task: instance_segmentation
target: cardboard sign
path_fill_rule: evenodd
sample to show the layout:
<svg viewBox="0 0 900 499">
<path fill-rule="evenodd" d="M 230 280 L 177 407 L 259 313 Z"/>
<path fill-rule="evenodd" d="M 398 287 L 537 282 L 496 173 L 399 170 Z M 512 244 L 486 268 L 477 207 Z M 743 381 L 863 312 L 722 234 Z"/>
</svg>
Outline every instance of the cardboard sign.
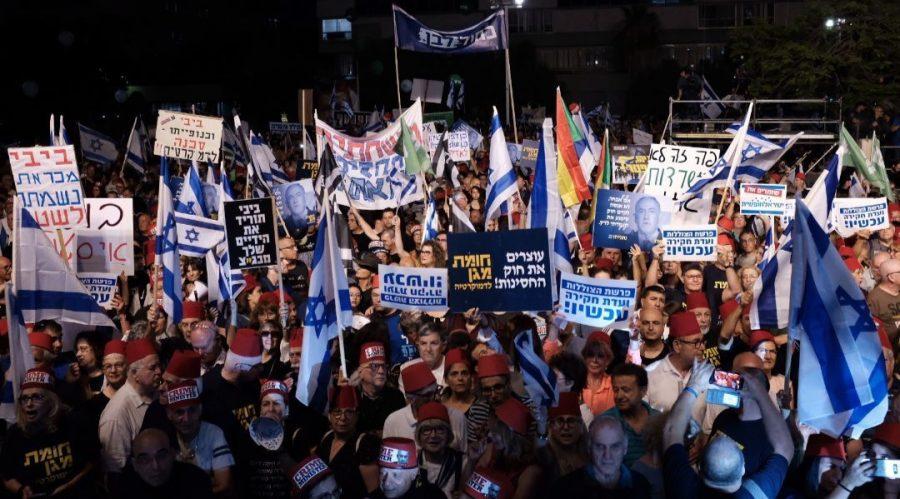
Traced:
<svg viewBox="0 0 900 499">
<path fill-rule="evenodd" d="M 538 311 L 549 310 L 552 306 L 552 296 L 548 237 L 546 228 L 488 233 L 448 233 L 449 299 L 450 311 L 461 312 L 476 307 L 483 311 Z"/>
<path fill-rule="evenodd" d="M 448 133 L 448 150 L 451 160 L 455 162 L 468 162 L 471 158 L 471 150 L 469 146 L 469 139 L 466 131 L 461 130 Z"/>
<path fill-rule="evenodd" d="M 207 162 L 218 163 L 220 151 L 223 125 L 222 118 L 160 110 L 158 116 L 153 154 L 176 159 L 193 160 L 203 163 Z"/>
<path fill-rule="evenodd" d="M 782 184 L 749 184 L 743 183 L 740 189 L 740 212 L 744 215 L 761 215 L 780 216 L 784 215 L 787 186 Z"/>
<path fill-rule="evenodd" d="M 876 231 L 890 227 L 890 220 L 888 210 L 888 204 L 885 197 L 879 198 L 835 198 L 833 202 L 832 217 L 834 228 L 839 235 L 846 238 L 862 230 Z"/>
<path fill-rule="evenodd" d="M 662 234 L 665 245 L 665 261 L 716 261 L 716 243 L 718 232 L 715 224 L 693 226 L 668 226 L 662 228 Z"/>
<path fill-rule="evenodd" d="M 274 210 L 272 197 L 258 199 L 238 200 L 224 203 L 225 221 L 229 255 L 229 262 L 232 270 L 240 270 L 252 268 L 272 266 L 278 264 L 278 249 L 275 229 Z"/>
<path fill-rule="evenodd" d="M 673 207 L 670 201 L 650 195 L 615 190 L 601 189 L 598 194 L 593 232 L 593 243 L 595 247 L 629 249 L 636 244 L 644 251 L 649 251 L 661 237 L 660 227 L 669 223 Z"/>
<path fill-rule="evenodd" d="M 560 291 L 559 296 L 560 310 L 567 320 L 594 327 L 605 327 L 617 322 L 627 322 L 632 314 L 637 295 L 637 285 L 635 281 L 606 279 L 596 279 L 563 272 L 560 279 Z"/>
<path fill-rule="evenodd" d="M 786 199 L 785 204 L 784 214 L 780 218 L 780 226 L 782 230 L 786 230 L 788 226 L 793 219 L 795 214 L 796 208 L 796 199 Z"/>
<path fill-rule="evenodd" d="M 380 264 L 378 273 L 380 282 L 381 302 L 383 306 L 400 310 L 421 311 L 444 311 L 448 309 L 447 294 L 448 273 L 446 269 L 419 268 L 391 266 Z"/>
<path fill-rule="evenodd" d="M 694 182 L 707 176 L 709 169 L 719 160 L 719 150 L 712 149 L 656 144 L 651 144 L 643 192 L 678 201 Z"/>
<path fill-rule="evenodd" d="M 523 170 L 532 171 L 535 169 L 539 147 L 539 141 L 527 139 L 522 141 L 521 156 L 519 161 L 519 165 Z"/>
<path fill-rule="evenodd" d="M 87 223 L 84 208 L 84 198 L 73 146 L 55 146 L 51 147 L 8 148 L 8 154 L 20 207 L 26 208 L 43 230 L 67 229 L 85 227 Z"/>
<path fill-rule="evenodd" d="M 611 148 L 613 163 L 613 183 L 618 184 L 628 184 L 633 185 L 637 184 L 647 169 L 649 154 L 649 147 L 641 145 L 618 145 Z"/>
<path fill-rule="evenodd" d="M 90 294 L 101 307 L 109 308 L 114 297 L 117 287 L 117 276 L 114 274 L 98 273 L 89 272 L 91 273 L 78 273 L 78 277 L 85 286 Z"/>
</svg>

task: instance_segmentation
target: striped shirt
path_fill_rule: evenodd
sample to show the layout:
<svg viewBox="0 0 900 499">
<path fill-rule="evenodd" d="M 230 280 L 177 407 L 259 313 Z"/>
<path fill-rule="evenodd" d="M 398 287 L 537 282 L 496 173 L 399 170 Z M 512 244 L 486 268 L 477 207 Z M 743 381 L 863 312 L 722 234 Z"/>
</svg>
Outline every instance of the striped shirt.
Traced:
<svg viewBox="0 0 900 499">
<path fill-rule="evenodd" d="M 218 426 L 207 422 L 201 422 L 200 430 L 195 438 L 189 442 L 184 442 L 179 435 L 178 441 L 179 445 L 177 460 L 186 463 L 193 464 L 208 473 L 235 465 L 234 458 L 222 431 Z"/>
</svg>

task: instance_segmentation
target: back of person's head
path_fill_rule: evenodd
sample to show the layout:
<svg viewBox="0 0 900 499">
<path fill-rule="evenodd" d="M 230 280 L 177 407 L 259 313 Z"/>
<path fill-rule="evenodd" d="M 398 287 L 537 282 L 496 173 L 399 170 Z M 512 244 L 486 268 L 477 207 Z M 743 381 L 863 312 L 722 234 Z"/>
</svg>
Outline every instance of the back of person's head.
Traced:
<svg viewBox="0 0 900 499">
<path fill-rule="evenodd" d="M 729 493 L 733 493 L 739 489 L 742 483 L 742 477 L 744 473 L 744 461 L 743 454 L 737 443 L 726 435 L 715 438 L 707 445 L 702 458 L 702 469 L 704 483 L 709 487 Z"/>
</svg>

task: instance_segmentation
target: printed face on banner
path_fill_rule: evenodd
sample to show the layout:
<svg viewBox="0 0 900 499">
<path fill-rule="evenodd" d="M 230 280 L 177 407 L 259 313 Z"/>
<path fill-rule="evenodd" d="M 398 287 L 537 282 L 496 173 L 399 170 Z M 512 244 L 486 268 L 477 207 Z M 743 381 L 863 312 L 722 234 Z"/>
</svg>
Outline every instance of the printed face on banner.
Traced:
<svg viewBox="0 0 900 499">
<path fill-rule="evenodd" d="M 20 206 L 26 208 L 44 230 L 66 229 L 83 227 L 87 225 L 84 207 L 84 197 L 81 185 L 73 146 L 55 146 L 51 147 L 9 148 L 8 154 Z"/>
<path fill-rule="evenodd" d="M 637 295 L 637 286 L 635 281 L 606 279 L 596 279 L 563 272 L 560 279 L 560 310 L 569 321 L 594 327 L 606 327 L 616 323 L 622 323 L 627 324 L 632 314 Z"/>
<path fill-rule="evenodd" d="M 226 233 L 229 255 L 229 263 L 232 270 L 271 266 L 278 264 L 278 249 L 276 237 L 273 206 L 271 197 L 258 199 L 238 200 L 224 203 Z"/>
<path fill-rule="evenodd" d="M 181 113 L 164 110 L 159 110 L 153 153 L 158 156 L 164 156 L 176 159 L 193 160 L 200 162 L 207 162 L 218 163 L 221 143 L 223 124 L 222 118 Z"/>
<path fill-rule="evenodd" d="M 740 212 L 744 215 L 758 215 L 781 216 L 784 214 L 787 186 L 782 184 L 749 184 L 745 183 L 741 184 L 740 195 Z"/>
<path fill-rule="evenodd" d="M 849 237 L 861 230 L 876 231 L 890 227 L 890 222 L 888 210 L 888 204 L 885 197 L 879 198 L 834 198 L 832 213 L 832 221 L 835 229 L 841 237 Z"/>
<path fill-rule="evenodd" d="M 318 205 L 312 179 L 306 179 L 285 184 L 276 185 L 273 189 L 276 205 L 292 238 L 299 241 L 305 238 L 311 225 L 315 224 L 318 214 Z"/>
<path fill-rule="evenodd" d="M 601 189 L 598 194 L 597 210 L 594 225 L 594 246 L 628 249 L 637 244 L 644 251 L 649 251 L 662 237 L 659 227 L 669 223 L 673 207 L 670 201 L 650 195 L 615 190 Z"/>
<path fill-rule="evenodd" d="M 644 187 L 645 193 L 667 198 L 676 201 L 681 200 L 682 196 L 696 181 L 708 176 L 708 171 L 719 160 L 719 151 L 715 149 L 709 149 L 669 145 L 651 144 Z"/>
<path fill-rule="evenodd" d="M 665 245 L 665 260 L 678 262 L 683 261 L 697 262 L 702 261 L 716 261 L 716 243 L 719 229 L 713 224 L 694 226 L 667 226 L 662 228 L 662 234 Z"/>
<path fill-rule="evenodd" d="M 618 184 L 627 184 L 632 185 L 638 183 L 641 177 L 647 170 L 649 147 L 640 145 L 618 145 L 611 148 L 613 163 L 613 183 Z"/>
<path fill-rule="evenodd" d="M 435 269 L 389 266 L 380 264 L 378 273 L 380 281 L 380 299 L 383 306 L 400 310 L 423 311 L 446 311 L 448 307 L 447 302 L 448 281 L 447 269 Z"/>
</svg>

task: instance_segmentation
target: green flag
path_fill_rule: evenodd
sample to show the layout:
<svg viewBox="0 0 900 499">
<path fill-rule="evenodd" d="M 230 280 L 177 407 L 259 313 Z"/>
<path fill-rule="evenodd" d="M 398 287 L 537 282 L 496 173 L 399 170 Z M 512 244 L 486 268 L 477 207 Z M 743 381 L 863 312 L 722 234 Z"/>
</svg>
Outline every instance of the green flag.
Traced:
<svg viewBox="0 0 900 499">
<path fill-rule="evenodd" d="M 427 151 L 421 147 L 416 143 L 410 130 L 405 121 L 401 118 L 401 137 L 398 145 L 401 149 L 397 151 L 404 156 L 406 174 L 411 175 L 431 171 L 431 163 Z"/>
<path fill-rule="evenodd" d="M 844 146 L 846 151 L 843 158 L 843 162 L 844 166 L 854 167 L 860 172 L 872 186 L 876 187 L 885 195 L 892 198 L 893 194 L 890 189 L 884 170 L 883 162 L 882 160 L 881 173 L 872 162 L 866 158 L 856 141 L 842 124 L 840 132 L 840 141 Z"/>
<path fill-rule="evenodd" d="M 882 190 L 882 191 L 891 203 L 895 200 L 894 191 L 891 187 L 887 174 L 882 151 L 881 150 L 880 142 L 873 131 L 871 160 L 870 161 L 871 168 L 879 177 L 882 183 L 887 188 Z"/>
</svg>

